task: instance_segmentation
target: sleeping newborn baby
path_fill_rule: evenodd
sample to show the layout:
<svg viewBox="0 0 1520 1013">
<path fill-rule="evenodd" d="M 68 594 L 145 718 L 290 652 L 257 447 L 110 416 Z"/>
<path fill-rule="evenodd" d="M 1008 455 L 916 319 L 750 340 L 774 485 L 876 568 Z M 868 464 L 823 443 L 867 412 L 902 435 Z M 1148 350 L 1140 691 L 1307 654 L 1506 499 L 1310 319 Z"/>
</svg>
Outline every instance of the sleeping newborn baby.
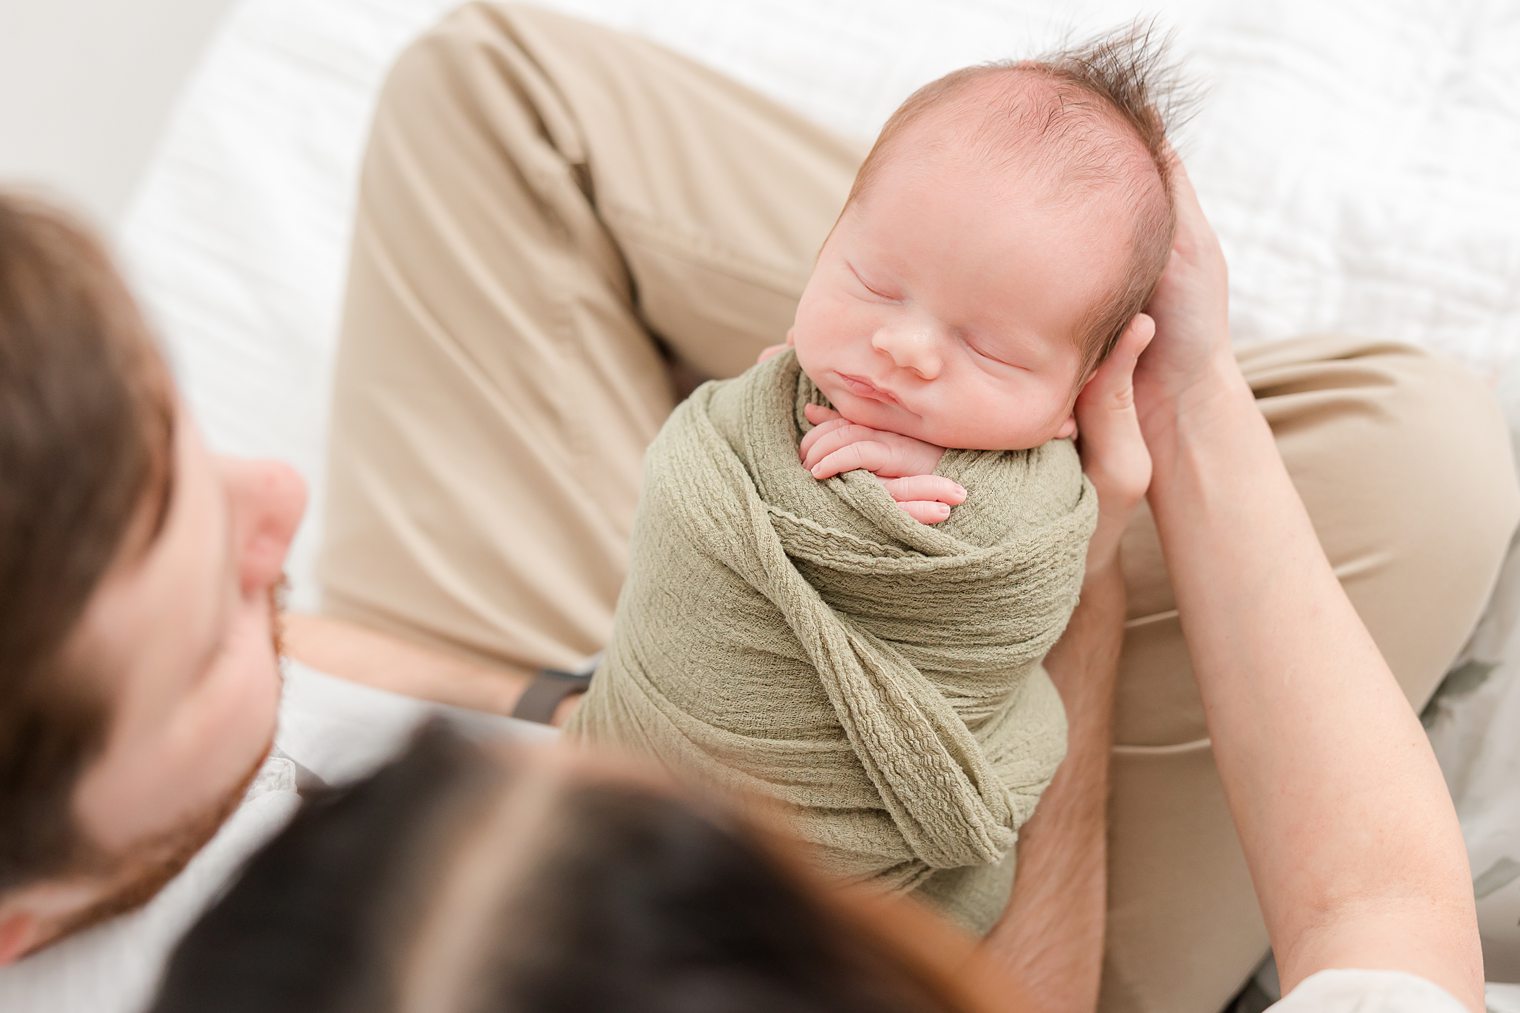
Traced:
<svg viewBox="0 0 1520 1013">
<path fill-rule="evenodd" d="M 678 407 L 651 447 L 612 642 L 568 730 L 585 741 L 656 757 L 684 774 L 774 802 L 830 873 L 921 897 L 977 933 L 994 925 L 1012 891 L 1014 841 L 1065 753 L 1065 713 L 1041 663 L 1074 609 L 1097 505 L 1072 443 L 1075 396 L 1128 327 L 1150 326 L 1139 312 L 1168 259 L 1174 223 L 1161 118 L 1151 100 L 1156 52 L 1135 31 L 1043 60 L 967 68 L 921 88 L 891 117 L 867 158 L 806 285 L 785 344 L 737 379 L 706 383 Z"/>
</svg>

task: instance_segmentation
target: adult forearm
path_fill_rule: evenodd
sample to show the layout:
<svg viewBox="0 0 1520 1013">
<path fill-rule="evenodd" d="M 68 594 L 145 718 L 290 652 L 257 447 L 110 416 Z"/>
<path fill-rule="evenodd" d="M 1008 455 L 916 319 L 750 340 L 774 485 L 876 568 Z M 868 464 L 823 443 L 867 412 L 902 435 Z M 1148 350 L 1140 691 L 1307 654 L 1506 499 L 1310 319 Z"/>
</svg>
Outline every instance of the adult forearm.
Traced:
<svg viewBox="0 0 1520 1013">
<path fill-rule="evenodd" d="M 1035 1008 L 1053 1011 L 1090 1011 L 1096 1007 L 1101 968 L 1106 895 L 1106 816 L 1114 691 L 1124 614 L 1123 581 L 1116 569 L 1089 576 L 1066 633 L 1045 662 L 1068 713 L 1068 753 L 1020 837 L 1015 889 L 1004 916 L 985 942 L 989 951 L 1036 1000 Z"/>
<path fill-rule="evenodd" d="M 1420 725 L 1326 560 L 1255 401 L 1233 364 L 1221 358 L 1211 376 L 1180 401 L 1163 405 L 1144 419 L 1155 472 L 1150 495 L 1221 777 L 1262 904 L 1286 989 L 1312 970 L 1330 966 L 1397 967 L 1426 975 L 1477 1007 L 1481 996 L 1481 964 L 1465 853 L 1449 797 Z"/>
</svg>

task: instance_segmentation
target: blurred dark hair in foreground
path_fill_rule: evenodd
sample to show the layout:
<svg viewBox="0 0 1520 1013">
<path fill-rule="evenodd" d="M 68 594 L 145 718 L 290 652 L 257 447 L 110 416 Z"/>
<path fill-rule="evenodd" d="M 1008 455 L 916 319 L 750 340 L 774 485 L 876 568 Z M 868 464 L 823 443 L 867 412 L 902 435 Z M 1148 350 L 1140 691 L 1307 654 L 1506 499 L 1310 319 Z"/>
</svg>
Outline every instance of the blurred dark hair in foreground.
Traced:
<svg viewBox="0 0 1520 1013">
<path fill-rule="evenodd" d="M 971 942 L 920 908 L 822 885 L 780 839 L 732 811 L 628 766 L 560 751 L 516 751 L 479 745 L 437 725 L 424 730 L 407 753 L 369 778 L 310 800 L 282 833 L 253 858 L 235 886 L 188 934 L 171 961 L 154 1012 L 217 1010 L 221 1013 L 414 1010 L 435 1013 L 608 1010 L 723 1013 L 880 1013 L 990 1009 L 989 994 L 1001 1010 L 1020 1009 L 1005 983 L 986 990 L 991 973 L 971 958 Z"/>
</svg>

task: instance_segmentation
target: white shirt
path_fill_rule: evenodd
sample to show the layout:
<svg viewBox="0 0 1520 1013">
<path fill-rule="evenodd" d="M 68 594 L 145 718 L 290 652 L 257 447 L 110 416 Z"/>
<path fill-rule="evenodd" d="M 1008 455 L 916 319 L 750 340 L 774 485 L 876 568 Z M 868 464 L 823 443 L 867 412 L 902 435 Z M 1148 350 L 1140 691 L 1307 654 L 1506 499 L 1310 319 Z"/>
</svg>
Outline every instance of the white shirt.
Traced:
<svg viewBox="0 0 1520 1013">
<path fill-rule="evenodd" d="M 1444 989 L 1418 976 L 1396 971 L 1334 969 L 1319 972 L 1305 979 L 1292 992 L 1270 1008 L 1269 1013 L 1467 1013 L 1466 1008 Z"/>
<path fill-rule="evenodd" d="M 0 1013 L 133 1013 L 152 999 L 162 967 L 179 938 L 230 881 L 246 859 L 284 826 L 300 804 L 300 789 L 315 783 L 335 783 L 364 775 L 396 752 L 422 720 L 441 712 L 482 731 L 519 738 L 552 738 L 554 730 L 509 719 L 445 708 L 330 677 L 295 663 L 288 664 L 275 751 L 256 777 L 239 809 L 195 859 L 146 907 L 92 929 L 0 971 Z M 1271 1009 L 1277 1013 L 1464 1013 L 1464 1008 L 1444 990 L 1422 979 L 1397 972 L 1336 970 L 1316 973 Z"/>
<path fill-rule="evenodd" d="M 552 729 L 515 720 L 442 707 L 331 677 L 288 661 L 275 748 L 250 786 L 240 807 L 192 862 L 146 906 L 77 935 L 9 967 L 0 968 L 0 1013 L 129 1013 L 140 1009 L 153 998 L 161 969 L 179 938 L 232 880 L 245 860 L 283 827 L 299 806 L 301 788 L 360 777 L 394 754 L 425 718 L 444 712 L 467 726 L 520 738 L 553 737 Z"/>
</svg>

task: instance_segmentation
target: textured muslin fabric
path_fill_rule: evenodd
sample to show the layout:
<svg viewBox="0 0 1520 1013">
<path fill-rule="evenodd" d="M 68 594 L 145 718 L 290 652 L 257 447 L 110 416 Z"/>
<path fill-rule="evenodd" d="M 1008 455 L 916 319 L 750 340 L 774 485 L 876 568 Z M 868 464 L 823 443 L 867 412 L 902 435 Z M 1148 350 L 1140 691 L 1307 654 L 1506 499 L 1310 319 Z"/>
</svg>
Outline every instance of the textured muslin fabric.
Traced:
<svg viewBox="0 0 1520 1013">
<path fill-rule="evenodd" d="M 825 871 L 897 891 L 917 891 L 970 929 L 989 930 L 1006 903 L 1014 863 L 1004 860 L 1064 754 L 1065 720 L 1059 697 L 1040 664 L 1075 608 L 1097 500 L 1069 440 L 1017 452 L 947 451 L 937 471 L 966 487 L 969 498 L 942 525 L 924 525 L 907 516 L 866 471 L 818 482 L 799 465 L 798 443 L 809 427 L 803 406 L 825 401 L 788 351 L 729 381 L 709 382 L 678 407 L 650 448 L 634 527 L 630 575 L 619 601 L 611 644 L 570 729 L 581 740 L 653 756 L 690 775 L 781 801 L 795 831 L 815 846 Z M 938 869 L 960 871 L 931 883 Z"/>
</svg>

